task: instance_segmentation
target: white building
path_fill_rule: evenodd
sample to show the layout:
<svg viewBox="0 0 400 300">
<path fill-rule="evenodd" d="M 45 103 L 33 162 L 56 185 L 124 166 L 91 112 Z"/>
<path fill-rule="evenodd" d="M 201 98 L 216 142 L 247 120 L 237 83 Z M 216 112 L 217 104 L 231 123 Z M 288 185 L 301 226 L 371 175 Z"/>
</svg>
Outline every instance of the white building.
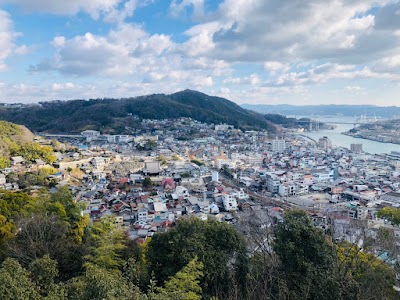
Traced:
<svg viewBox="0 0 400 300">
<path fill-rule="evenodd" d="M 230 211 L 236 211 L 238 210 L 238 206 L 236 198 L 233 195 L 229 194 L 224 194 L 223 196 L 222 194 L 223 205 L 225 209 L 225 210 Z"/>
<path fill-rule="evenodd" d="M 232 196 L 236 197 L 239 200 L 247 200 L 249 197 L 249 195 L 244 192 L 243 188 L 239 188 L 241 189 L 232 194 L 234 195 Z"/>
<path fill-rule="evenodd" d="M 83 136 L 86 138 L 86 141 L 91 141 L 95 139 L 100 136 L 100 132 L 99 131 L 91 130 L 84 130 L 86 131 L 82 131 L 81 134 Z"/>
<path fill-rule="evenodd" d="M 189 193 L 187 188 L 182 186 L 177 186 L 175 192 L 178 197 L 183 197 L 181 198 L 187 199 L 189 197 Z"/>
<path fill-rule="evenodd" d="M 211 180 L 215 182 L 218 182 L 219 180 L 219 172 L 217 171 L 212 171 L 211 174 L 212 174 L 212 178 Z"/>
<path fill-rule="evenodd" d="M 284 152 L 284 151 L 286 148 L 286 143 L 284 139 L 276 139 L 272 141 L 272 151 L 275 152 Z"/>
<path fill-rule="evenodd" d="M 145 208 L 140 208 L 138 211 L 138 221 L 141 222 L 147 222 L 148 218 L 148 210 Z"/>
<path fill-rule="evenodd" d="M 279 189 L 278 192 L 281 197 L 294 196 L 296 195 L 296 185 L 293 183 L 284 183 L 279 185 Z"/>
</svg>

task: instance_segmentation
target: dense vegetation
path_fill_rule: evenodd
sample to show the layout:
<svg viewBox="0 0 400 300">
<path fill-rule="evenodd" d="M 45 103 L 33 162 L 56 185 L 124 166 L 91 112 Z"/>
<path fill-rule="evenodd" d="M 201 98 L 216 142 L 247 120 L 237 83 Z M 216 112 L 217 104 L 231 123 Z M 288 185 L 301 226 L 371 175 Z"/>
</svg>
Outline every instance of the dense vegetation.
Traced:
<svg viewBox="0 0 400 300">
<path fill-rule="evenodd" d="M 261 115 L 245 109 L 226 99 L 206 95 L 195 91 L 187 90 L 170 95 L 160 94 L 122 99 L 102 99 L 44 102 L 40 105 L 13 109 L 5 108 L 0 108 L 0 118 L 9 121 L 24 125 L 36 132 L 75 132 L 87 129 L 94 129 L 112 133 L 124 133 L 127 127 L 135 127 L 139 123 L 136 117 L 148 119 L 158 119 L 188 117 L 207 123 L 225 123 L 233 125 L 237 128 L 248 129 L 267 129 L 271 131 L 275 131 L 275 126 Z"/>
<path fill-rule="evenodd" d="M 0 299 L 42 299 L 148 299 L 152 300 L 249 299 L 394 299 L 398 296 L 392 287 L 395 282 L 393 269 L 364 249 L 348 244 L 335 244 L 311 223 L 305 212 L 294 210 L 286 213 L 283 222 L 271 227 L 260 226 L 256 217 L 248 219 L 240 232 L 229 224 L 212 221 L 202 221 L 196 218 L 182 218 L 175 227 L 164 233 L 159 233 L 143 244 L 134 243 L 114 223 L 112 217 L 106 217 L 99 222 L 89 223 L 88 218 L 80 214 L 80 208 L 73 199 L 67 187 L 49 196 L 45 191 L 34 197 L 22 193 L 0 192 Z M 377 237 L 383 241 L 388 242 L 387 232 L 381 232 Z"/>
<path fill-rule="evenodd" d="M 284 115 L 274 114 L 267 114 L 263 117 L 269 121 L 275 124 L 281 125 L 282 126 L 286 128 L 301 128 L 308 127 L 310 122 L 310 118 L 303 118 L 299 119 L 288 117 L 282 116 Z"/>
<path fill-rule="evenodd" d="M 41 159 L 47 163 L 52 163 L 56 160 L 52 148 L 48 146 L 42 146 L 36 143 L 32 142 L 33 136 L 29 130 L 22 126 L 4 121 L 0 121 L 0 168 L 5 168 L 10 166 L 10 157 L 15 156 L 23 156 L 27 162 L 33 162 L 37 159 Z"/>
</svg>

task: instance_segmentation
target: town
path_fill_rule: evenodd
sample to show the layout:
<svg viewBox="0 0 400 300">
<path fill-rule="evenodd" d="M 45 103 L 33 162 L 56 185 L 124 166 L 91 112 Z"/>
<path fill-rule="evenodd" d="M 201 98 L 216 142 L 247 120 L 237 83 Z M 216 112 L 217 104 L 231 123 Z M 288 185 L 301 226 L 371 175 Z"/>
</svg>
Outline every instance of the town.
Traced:
<svg viewBox="0 0 400 300">
<path fill-rule="evenodd" d="M 60 151 L 56 152 L 57 160 L 53 165 L 58 171 L 47 176 L 54 182 L 52 191 L 67 185 L 78 202 L 84 207 L 83 214 L 87 214 L 93 222 L 107 216 L 113 216 L 116 223 L 127 231 L 131 239 L 143 243 L 157 232 L 168 230 L 181 216 L 192 215 L 204 220 L 212 219 L 233 224 L 247 216 L 249 211 L 272 216 L 277 220 L 281 219 L 286 208 L 300 208 L 308 211 L 315 224 L 325 231 L 330 230 L 337 241 L 359 242 L 360 225 L 371 236 L 380 227 L 390 228 L 399 238 L 400 228 L 393 225 L 384 218 L 378 218 L 376 212 L 385 206 L 400 207 L 400 153 L 394 152 L 388 155 L 371 155 L 362 151 L 362 144 L 354 144 L 349 148 L 333 148 L 330 139 L 322 136 L 317 143 L 306 138 L 289 132 L 272 138 L 266 131 L 241 131 L 227 124 L 209 125 L 187 118 L 161 120 L 142 120 L 143 130 L 132 135 L 102 135 L 99 131 L 87 130 L 78 135 L 52 135 L 51 139 L 57 138 Z M 43 161 L 38 160 L 33 164 L 25 164 L 25 157 L 12 157 L 11 167 L 3 170 L 0 176 L 0 186 L 6 190 L 19 190 L 21 183 L 9 174 L 47 167 Z M 48 137 L 35 137 L 42 144 L 49 143 Z M 31 193 L 41 187 L 31 186 Z"/>
</svg>

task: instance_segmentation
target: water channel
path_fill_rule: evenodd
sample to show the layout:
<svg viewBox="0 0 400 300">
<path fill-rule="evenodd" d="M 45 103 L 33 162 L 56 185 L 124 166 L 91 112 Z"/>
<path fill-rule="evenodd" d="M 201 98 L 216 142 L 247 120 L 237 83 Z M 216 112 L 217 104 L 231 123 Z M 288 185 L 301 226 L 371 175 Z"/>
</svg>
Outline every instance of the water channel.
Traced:
<svg viewBox="0 0 400 300">
<path fill-rule="evenodd" d="M 338 146 L 349 148 L 351 144 L 363 144 L 363 151 L 369 153 L 374 154 L 389 153 L 392 151 L 400 151 L 400 145 L 388 143 L 383 143 L 364 139 L 356 138 L 349 136 L 340 134 L 354 128 L 354 124 L 335 124 L 335 129 L 331 130 L 325 130 L 313 131 L 309 132 L 305 130 L 303 134 L 318 141 L 319 137 L 327 136 L 331 140 L 333 145 Z M 354 122 L 354 117 L 338 116 L 319 116 L 318 119 L 322 122 L 339 122 L 349 123 Z"/>
</svg>

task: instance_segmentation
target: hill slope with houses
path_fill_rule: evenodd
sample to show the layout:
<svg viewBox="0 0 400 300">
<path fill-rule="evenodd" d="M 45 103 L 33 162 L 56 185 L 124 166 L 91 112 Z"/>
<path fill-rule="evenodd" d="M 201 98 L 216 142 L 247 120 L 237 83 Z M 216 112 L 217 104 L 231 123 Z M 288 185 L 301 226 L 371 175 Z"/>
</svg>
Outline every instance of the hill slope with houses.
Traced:
<svg viewBox="0 0 400 300">
<path fill-rule="evenodd" d="M 187 117 L 203 122 L 219 124 L 226 123 L 245 130 L 250 129 L 265 129 L 272 132 L 276 131 L 276 126 L 261 114 L 243 108 L 233 102 L 223 98 L 211 96 L 193 90 L 186 90 L 169 95 L 163 94 L 156 94 L 132 98 L 116 99 L 98 99 L 42 102 L 37 105 L 23 105 L 16 107 L 0 107 L 0 119 L 25 125 L 32 131 L 37 132 L 59 133 L 64 132 L 77 132 L 89 129 L 98 130 L 107 133 L 128 133 L 129 128 L 134 128 L 139 125 L 141 119 L 161 119 Z"/>
</svg>

